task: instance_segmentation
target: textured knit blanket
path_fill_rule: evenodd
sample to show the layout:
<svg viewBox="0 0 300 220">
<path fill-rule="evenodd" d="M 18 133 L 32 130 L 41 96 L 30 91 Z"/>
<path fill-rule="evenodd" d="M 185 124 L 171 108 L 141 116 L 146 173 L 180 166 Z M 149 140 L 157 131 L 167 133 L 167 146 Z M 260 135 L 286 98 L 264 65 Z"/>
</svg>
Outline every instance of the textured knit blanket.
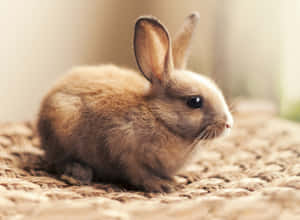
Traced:
<svg viewBox="0 0 300 220">
<path fill-rule="evenodd" d="M 211 219 L 276 220 L 300 219 L 300 124 L 293 123 L 273 116 L 268 112 L 250 111 L 248 112 L 236 112 L 235 117 L 235 126 L 230 136 L 224 139 L 220 139 L 204 146 L 200 146 L 194 162 L 184 171 L 176 177 L 177 190 L 169 194 L 149 193 L 128 190 L 118 185 L 96 182 L 89 185 L 75 185 L 44 169 L 43 152 L 40 148 L 34 127 L 31 123 L 0 123 L 0 219 L 128 219 L 170 219 L 207 220 Z"/>
</svg>

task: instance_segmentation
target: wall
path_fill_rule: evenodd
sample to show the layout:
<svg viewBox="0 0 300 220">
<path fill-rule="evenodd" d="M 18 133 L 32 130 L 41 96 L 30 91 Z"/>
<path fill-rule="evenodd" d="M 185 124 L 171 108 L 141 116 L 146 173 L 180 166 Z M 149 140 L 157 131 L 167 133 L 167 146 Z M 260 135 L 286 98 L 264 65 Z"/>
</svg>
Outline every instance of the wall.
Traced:
<svg viewBox="0 0 300 220">
<path fill-rule="evenodd" d="M 182 1 L 140 1 L 136 0 L 126 1 L 113 0 L 109 1 L 62 0 L 40 1 L 35 0 L 17 1 L 0 1 L 0 86 L 1 101 L 0 116 L 0 121 L 25 120 L 35 118 L 41 98 L 53 83 L 56 78 L 75 65 L 105 63 L 110 62 L 135 68 L 135 61 L 133 56 L 132 45 L 133 27 L 135 19 L 139 16 L 145 14 L 152 14 L 159 17 L 169 28 L 172 33 L 182 22 L 184 17 L 191 11 L 200 10 L 202 19 L 198 35 L 197 43 L 193 50 L 194 67 L 199 71 L 209 72 L 212 67 L 212 31 L 214 23 L 214 7 L 216 1 L 190 1 L 183 4 Z"/>
<path fill-rule="evenodd" d="M 35 0 L 19 1 L 0 1 L 0 92 L 1 96 L 0 121 L 21 120 L 34 119 L 36 115 L 41 98 L 57 78 L 74 65 L 110 63 L 136 68 L 132 47 L 133 26 L 136 18 L 144 14 L 151 14 L 158 17 L 168 28 L 172 35 L 182 23 L 185 16 L 192 11 L 199 11 L 201 18 L 192 50 L 189 66 L 192 70 L 212 76 L 228 96 L 243 96 L 270 99 L 279 103 L 279 86 L 288 93 L 295 94 L 296 85 L 290 86 L 291 82 L 297 82 L 298 77 L 295 73 L 300 70 L 297 66 L 299 54 L 294 48 L 298 46 L 297 22 L 297 0 L 286 1 L 278 0 L 255 0 L 251 1 L 229 0 L 160 0 L 144 1 L 134 0 L 126 1 L 112 0 L 108 1 L 64 0 L 39 1 Z"/>
<path fill-rule="evenodd" d="M 272 0 L 272 4 L 270 0 L 239 1 L 241 0 L 228 0 L 226 1 L 219 1 L 223 4 L 218 4 L 217 20 L 216 25 L 216 46 L 215 69 L 216 77 L 225 91 L 233 96 L 249 96 L 259 98 L 271 99 L 277 102 L 278 90 L 278 82 L 280 73 L 281 49 L 281 19 L 282 13 L 280 0 Z"/>
</svg>

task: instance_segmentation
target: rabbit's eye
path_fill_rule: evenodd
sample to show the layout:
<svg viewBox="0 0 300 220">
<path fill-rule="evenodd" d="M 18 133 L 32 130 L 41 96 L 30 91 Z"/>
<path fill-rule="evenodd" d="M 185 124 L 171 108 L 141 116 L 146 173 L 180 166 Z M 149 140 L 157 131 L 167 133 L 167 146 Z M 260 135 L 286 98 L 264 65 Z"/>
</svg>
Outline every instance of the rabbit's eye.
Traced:
<svg viewBox="0 0 300 220">
<path fill-rule="evenodd" d="M 189 97 L 187 100 L 187 105 L 192 108 L 201 108 L 203 104 L 203 99 L 199 96 L 192 96 L 194 97 Z"/>
</svg>

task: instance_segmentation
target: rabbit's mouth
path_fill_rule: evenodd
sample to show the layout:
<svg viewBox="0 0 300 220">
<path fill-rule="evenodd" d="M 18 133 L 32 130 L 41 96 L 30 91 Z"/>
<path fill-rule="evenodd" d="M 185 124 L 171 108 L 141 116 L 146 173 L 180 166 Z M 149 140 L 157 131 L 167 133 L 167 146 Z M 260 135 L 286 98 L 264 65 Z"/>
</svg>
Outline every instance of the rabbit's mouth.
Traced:
<svg viewBox="0 0 300 220">
<path fill-rule="evenodd" d="M 217 122 L 210 123 L 205 126 L 201 129 L 197 138 L 197 139 L 202 140 L 211 140 L 221 136 L 225 133 L 228 133 L 230 128 L 228 128 L 228 126 L 225 122 L 215 121 Z"/>
</svg>

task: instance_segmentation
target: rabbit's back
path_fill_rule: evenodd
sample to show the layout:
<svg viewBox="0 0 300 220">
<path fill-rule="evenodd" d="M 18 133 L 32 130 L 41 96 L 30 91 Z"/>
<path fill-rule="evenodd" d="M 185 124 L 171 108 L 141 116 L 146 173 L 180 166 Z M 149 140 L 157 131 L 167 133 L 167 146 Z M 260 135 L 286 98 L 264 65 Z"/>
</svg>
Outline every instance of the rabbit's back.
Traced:
<svg viewBox="0 0 300 220">
<path fill-rule="evenodd" d="M 150 87 L 150 83 L 144 78 L 134 71 L 127 69 L 117 67 L 113 65 L 103 65 L 101 66 L 93 66 L 79 67 L 75 68 L 59 80 L 48 94 L 43 101 L 40 114 L 48 115 L 52 120 L 53 116 L 60 124 L 72 118 L 75 120 L 81 115 L 89 111 L 108 116 L 108 114 L 118 111 L 118 114 L 128 111 L 132 106 L 140 105 L 149 91 Z"/>
<path fill-rule="evenodd" d="M 75 67 L 58 82 L 54 89 L 57 90 L 74 95 L 83 96 L 91 94 L 100 93 L 104 95 L 110 95 L 118 93 L 142 93 L 149 89 L 149 82 L 143 77 L 138 73 L 132 70 L 118 67 L 113 65 L 102 65 L 100 66 L 91 66 Z"/>
<path fill-rule="evenodd" d="M 43 101 L 40 111 L 38 121 L 38 128 L 41 138 L 43 148 L 45 148 L 47 156 L 52 160 L 64 160 L 64 158 L 59 158 L 59 154 L 63 157 L 86 154 L 96 154 L 95 149 L 100 145 L 105 145 L 104 140 L 115 128 L 122 129 L 125 123 L 127 130 L 128 124 L 123 120 L 130 120 L 130 113 L 134 108 L 136 112 L 143 107 L 143 115 L 147 113 L 147 109 L 144 109 L 144 99 L 150 87 L 149 82 L 136 72 L 111 65 L 103 65 L 105 66 L 85 67 L 81 67 L 75 68 L 61 79 L 56 84 Z M 145 117 L 135 113 L 132 120 L 137 120 L 137 117 Z M 85 158 L 96 158 L 92 156 Z M 94 163 L 99 163 L 95 160 Z M 69 155 L 65 154 L 66 151 Z"/>
</svg>

